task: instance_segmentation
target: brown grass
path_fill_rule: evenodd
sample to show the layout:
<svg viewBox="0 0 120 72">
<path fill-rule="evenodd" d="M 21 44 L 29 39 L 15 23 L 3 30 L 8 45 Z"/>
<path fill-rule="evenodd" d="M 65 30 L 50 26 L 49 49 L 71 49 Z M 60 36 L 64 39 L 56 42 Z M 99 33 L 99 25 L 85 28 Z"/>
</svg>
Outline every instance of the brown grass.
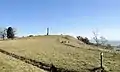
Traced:
<svg viewBox="0 0 120 72">
<path fill-rule="evenodd" d="M 51 63 L 55 65 L 56 67 L 60 68 L 64 68 L 70 70 L 76 70 L 82 72 L 89 72 L 88 69 L 91 69 L 95 67 L 99 67 L 100 66 L 99 57 L 99 53 L 102 52 L 104 53 L 103 62 L 104 60 L 104 65 L 105 69 L 109 72 L 120 72 L 120 54 L 110 50 L 104 49 L 99 49 L 95 47 L 93 48 L 92 46 L 86 45 L 81 42 L 81 43 L 79 42 L 75 39 L 69 36 L 66 37 L 68 37 L 67 39 L 62 36 L 40 36 L 38 37 L 34 37 L 19 39 L 14 40 L 2 41 L 0 43 L 0 48 L 12 53 L 14 53 L 18 55 L 25 56 L 25 57 L 34 59 L 40 61 L 44 63 L 51 64 Z M 73 46 L 69 46 L 59 43 L 63 40 L 65 40 L 71 42 L 66 44 L 72 45 Z"/>
<path fill-rule="evenodd" d="M 44 72 L 44 71 L 38 68 L 31 65 L 25 63 L 21 61 L 15 59 L 11 57 L 4 54 L 0 53 L 0 72 Z"/>
</svg>

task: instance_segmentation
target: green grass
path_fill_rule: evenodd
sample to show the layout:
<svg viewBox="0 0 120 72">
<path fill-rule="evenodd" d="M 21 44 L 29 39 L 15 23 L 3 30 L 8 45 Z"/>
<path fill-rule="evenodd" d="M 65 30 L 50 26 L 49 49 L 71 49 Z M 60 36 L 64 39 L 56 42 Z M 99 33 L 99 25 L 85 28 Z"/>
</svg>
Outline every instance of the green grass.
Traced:
<svg viewBox="0 0 120 72">
<path fill-rule="evenodd" d="M 9 52 L 14 53 L 18 55 L 25 56 L 25 57 L 34 59 L 40 61 L 44 63 L 51 64 L 51 63 L 55 65 L 55 66 L 59 68 L 63 68 L 71 70 L 76 70 L 80 72 L 90 72 L 87 70 L 95 67 L 99 67 L 100 66 L 99 57 L 99 53 L 101 52 L 105 53 L 104 54 L 103 60 L 105 69 L 109 72 L 120 72 L 120 54 L 110 50 L 104 49 L 98 49 L 98 48 L 83 44 L 83 43 L 78 41 L 74 38 L 68 35 L 66 39 L 64 36 L 39 36 L 37 37 L 33 37 L 20 39 L 12 40 L 1 41 L 0 44 L 0 48 Z M 71 43 L 66 43 L 70 45 L 72 46 L 68 46 L 60 43 L 61 41 L 65 41 L 63 40 L 68 41 Z M 22 68 L 25 69 L 30 69 L 28 68 Z M 17 62 L 15 63 L 21 63 L 19 62 L 21 61 Z M 8 62 L 6 61 L 5 61 L 6 63 Z M 71 47 L 74 46 L 76 47 Z M 1 59 L 0 61 L 2 62 Z M 11 70 L 10 72 L 12 72 Z"/>
</svg>

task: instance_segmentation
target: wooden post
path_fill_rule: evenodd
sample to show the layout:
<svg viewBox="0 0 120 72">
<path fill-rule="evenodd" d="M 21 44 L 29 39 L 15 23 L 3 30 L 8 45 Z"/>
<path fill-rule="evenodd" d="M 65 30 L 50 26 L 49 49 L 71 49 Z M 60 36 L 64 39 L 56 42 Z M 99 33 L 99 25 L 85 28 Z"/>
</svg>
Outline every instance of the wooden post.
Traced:
<svg viewBox="0 0 120 72">
<path fill-rule="evenodd" d="M 101 65 L 101 68 L 103 68 L 103 53 L 101 51 L 100 56 L 101 60 L 100 58 Z"/>
</svg>

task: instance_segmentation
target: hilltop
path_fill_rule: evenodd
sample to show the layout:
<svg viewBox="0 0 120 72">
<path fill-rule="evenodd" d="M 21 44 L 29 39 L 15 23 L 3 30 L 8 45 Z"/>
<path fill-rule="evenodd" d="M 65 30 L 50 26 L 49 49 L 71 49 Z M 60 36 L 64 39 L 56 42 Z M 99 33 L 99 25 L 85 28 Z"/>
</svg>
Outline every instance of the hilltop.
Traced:
<svg viewBox="0 0 120 72">
<path fill-rule="evenodd" d="M 120 53 L 118 52 L 107 49 L 100 48 L 93 46 L 87 45 L 79 41 L 73 37 L 72 36 L 64 35 L 53 35 L 49 36 L 42 36 L 28 37 L 12 40 L 10 40 L 0 41 L 0 49 L 2 49 L 8 52 L 13 53 L 17 55 L 23 56 L 27 58 L 31 58 L 31 59 L 39 61 L 46 64 L 53 64 L 55 67 L 68 70 L 71 71 L 86 72 L 90 72 L 90 69 L 92 69 L 100 66 L 100 59 L 99 55 L 101 51 L 102 52 L 104 53 L 103 58 L 103 64 L 105 68 L 108 72 L 120 72 Z M 3 55 L 3 58 L 6 57 L 8 57 L 8 59 L 5 58 L 4 62 L 8 63 L 11 63 L 12 62 L 8 60 L 11 59 L 11 58 L 6 55 L 4 55 L 1 52 L 0 55 Z M 14 72 L 14 68 L 10 68 L 11 66 L 11 64 L 9 64 L 9 66 L 6 65 L 4 69 L 12 69 L 10 70 Z M 38 68 L 36 70 L 34 67 L 34 72 L 40 72 Z M 12 65 L 12 67 L 17 67 L 16 66 L 16 65 Z M 18 67 L 18 71 L 20 69 L 19 65 Z M 20 61 L 15 62 L 18 63 L 22 61 Z M 2 68 L 1 70 L 4 72 L 5 72 Z M 27 65 L 26 63 L 23 64 Z M 0 60 L 1 62 L 3 61 L 1 60 Z M 32 68 L 27 68 L 30 69 Z M 30 71 L 25 71 L 28 72 Z"/>
</svg>

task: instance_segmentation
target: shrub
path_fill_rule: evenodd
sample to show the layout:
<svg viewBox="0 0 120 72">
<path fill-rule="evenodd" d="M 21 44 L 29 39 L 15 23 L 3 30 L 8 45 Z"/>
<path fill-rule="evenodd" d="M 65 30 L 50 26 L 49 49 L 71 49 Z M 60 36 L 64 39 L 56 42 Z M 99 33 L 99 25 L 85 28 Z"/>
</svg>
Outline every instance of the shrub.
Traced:
<svg viewBox="0 0 120 72">
<path fill-rule="evenodd" d="M 33 37 L 33 35 L 29 35 L 28 37 Z"/>
<path fill-rule="evenodd" d="M 77 39 L 87 44 L 90 44 L 90 42 L 88 38 L 86 37 L 84 38 L 80 36 L 77 36 Z"/>
</svg>

